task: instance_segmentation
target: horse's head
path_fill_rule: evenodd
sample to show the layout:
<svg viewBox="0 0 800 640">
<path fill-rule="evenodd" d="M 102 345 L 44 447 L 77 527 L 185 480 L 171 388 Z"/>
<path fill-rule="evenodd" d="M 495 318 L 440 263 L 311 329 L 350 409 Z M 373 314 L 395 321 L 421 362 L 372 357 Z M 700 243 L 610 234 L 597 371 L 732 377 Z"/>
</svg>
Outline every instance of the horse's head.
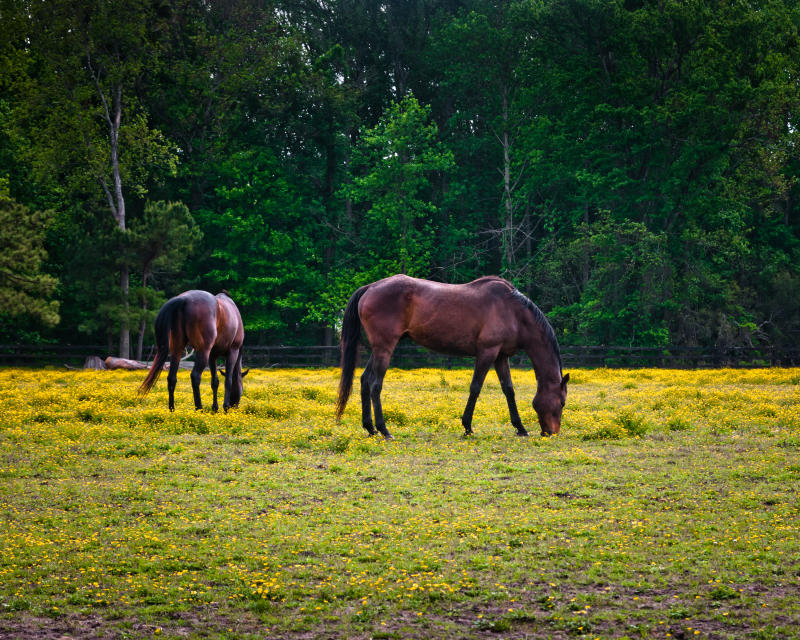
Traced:
<svg viewBox="0 0 800 640">
<path fill-rule="evenodd" d="M 559 433 L 563 408 L 566 402 L 567 388 L 567 383 L 569 379 L 569 374 L 567 374 L 561 379 L 560 384 L 555 384 L 544 387 L 540 386 L 533 400 L 533 407 L 538 416 L 542 436 L 554 435 Z"/>
<path fill-rule="evenodd" d="M 234 370 L 239 374 L 234 376 L 231 381 L 229 402 L 231 407 L 238 408 L 243 392 L 243 379 L 249 372 L 249 368 L 243 372 L 238 367 Z M 226 377 L 226 372 L 222 369 L 221 373 Z"/>
</svg>

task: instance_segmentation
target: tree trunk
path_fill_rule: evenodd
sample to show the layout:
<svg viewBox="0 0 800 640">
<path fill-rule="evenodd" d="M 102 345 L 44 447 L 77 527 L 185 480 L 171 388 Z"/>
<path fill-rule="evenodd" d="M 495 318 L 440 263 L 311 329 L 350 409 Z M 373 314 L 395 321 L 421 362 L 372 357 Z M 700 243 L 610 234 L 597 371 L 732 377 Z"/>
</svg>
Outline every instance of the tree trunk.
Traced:
<svg viewBox="0 0 800 640">
<path fill-rule="evenodd" d="M 112 215 L 121 231 L 126 232 L 126 213 L 119 159 L 119 134 L 122 112 L 122 82 L 118 81 L 111 87 L 111 104 L 101 83 L 101 70 L 95 68 L 92 59 L 91 52 L 87 50 L 87 63 L 99 97 L 103 106 L 105 119 L 109 129 L 110 161 L 113 185 L 109 188 L 104 174 L 99 177 L 99 181 L 107 197 Z M 119 348 L 119 357 L 124 358 L 130 358 L 130 332 L 128 316 L 129 310 L 129 265 L 122 265 L 120 273 L 120 284 L 122 296 L 122 308 L 120 325 Z"/>
<path fill-rule="evenodd" d="M 502 90 L 502 114 L 503 126 L 500 138 L 503 151 L 503 167 L 502 171 L 504 208 L 505 217 L 501 234 L 501 240 L 503 255 L 503 275 L 508 276 L 513 270 L 514 265 L 513 208 L 511 177 L 510 141 L 509 130 L 509 111 L 507 86 L 503 85 Z"/>
<path fill-rule="evenodd" d="M 142 360 L 143 352 L 143 346 L 144 336 L 146 329 L 146 319 L 142 318 L 139 329 L 139 333 L 137 342 L 136 359 L 138 360 Z"/>
<path fill-rule="evenodd" d="M 120 282 L 123 301 L 122 306 L 122 316 L 120 324 L 119 357 L 126 359 L 130 357 L 130 332 L 128 316 L 129 312 L 129 270 L 127 265 L 121 266 L 121 275 Z"/>
<path fill-rule="evenodd" d="M 113 99 L 113 117 L 110 122 L 111 156 L 111 162 L 114 185 L 114 194 L 116 205 L 116 219 L 119 227 L 122 231 L 126 231 L 126 217 L 125 202 L 122 190 L 122 184 L 119 161 L 119 151 L 118 146 L 122 107 L 121 100 L 122 90 L 121 83 L 115 87 Z M 120 329 L 120 357 L 126 359 L 130 357 L 130 332 L 128 315 L 129 311 L 129 265 L 123 265 L 121 269 L 121 287 L 123 308 Z"/>
<path fill-rule="evenodd" d="M 146 289 L 150 274 L 150 267 L 146 266 L 142 274 L 142 287 L 143 291 L 141 311 L 142 311 L 141 320 L 139 328 L 137 343 L 137 354 L 136 359 L 142 361 L 144 336 L 147 326 L 146 314 L 147 310 L 147 302 Z"/>
<path fill-rule="evenodd" d="M 325 202 L 326 216 L 329 221 L 336 220 L 337 227 L 341 229 L 341 212 L 335 201 L 337 160 L 335 141 L 335 134 L 336 128 L 332 118 L 328 118 L 328 133 L 325 146 L 326 152 L 326 169 L 325 190 L 323 195 Z M 330 273 L 336 257 L 336 245 L 337 239 L 336 234 L 331 234 L 325 247 L 324 264 L 325 273 Z M 327 347 L 333 345 L 333 327 L 327 323 L 323 330 L 323 345 Z M 327 351 L 324 359 L 327 364 Z"/>
</svg>

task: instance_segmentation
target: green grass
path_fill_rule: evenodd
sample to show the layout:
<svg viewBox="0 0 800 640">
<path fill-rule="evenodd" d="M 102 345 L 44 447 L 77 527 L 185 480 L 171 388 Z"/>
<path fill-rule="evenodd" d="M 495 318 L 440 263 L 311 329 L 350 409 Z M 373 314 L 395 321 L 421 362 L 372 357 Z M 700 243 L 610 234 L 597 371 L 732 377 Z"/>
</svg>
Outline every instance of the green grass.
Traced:
<svg viewBox="0 0 800 640">
<path fill-rule="evenodd" d="M 193 412 L 188 377 L 181 375 L 176 413 L 167 412 L 163 380 L 143 402 L 134 398 L 141 374 L 0 369 L 0 387 L 9 408 L 0 419 L 0 637 L 338 638 L 800 638 L 800 400 L 796 370 L 741 372 L 580 371 L 571 388 L 561 436 L 551 439 L 514 437 L 498 382 L 489 379 L 476 409 L 474 437 L 463 439 L 459 419 L 471 373 L 467 371 L 389 371 L 383 397 L 395 441 L 369 439 L 359 425 L 358 385 L 341 425 L 332 420 L 337 371 L 253 371 L 240 409 L 226 415 Z M 513 373 L 524 422 L 535 424 L 530 402 L 535 386 L 532 373 Z"/>
</svg>

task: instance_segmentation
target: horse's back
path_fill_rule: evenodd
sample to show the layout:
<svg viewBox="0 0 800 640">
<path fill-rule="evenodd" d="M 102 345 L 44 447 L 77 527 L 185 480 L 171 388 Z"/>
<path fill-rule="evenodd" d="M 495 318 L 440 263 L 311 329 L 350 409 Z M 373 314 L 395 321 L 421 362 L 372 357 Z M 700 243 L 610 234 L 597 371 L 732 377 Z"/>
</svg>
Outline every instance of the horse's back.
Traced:
<svg viewBox="0 0 800 640">
<path fill-rule="evenodd" d="M 405 335 L 425 347 L 447 353 L 473 355 L 487 342 L 502 343 L 505 349 L 514 350 L 517 331 L 514 314 L 510 312 L 509 303 L 514 288 L 502 278 L 489 276 L 464 284 L 450 284 L 418 279 L 403 275 L 398 275 L 374 283 L 364 295 L 359 303 L 359 314 L 373 348 L 376 341 L 385 340 L 390 343 Z"/>
<path fill-rule="evenodd" d="M 209 292 L 202 290 L 188 290 L 175 297 L 186 300 L 186 306 L 190 308 L 195 309 L 199 312 L 201 311 L 212 312 L 216 309 L 216 298 Z"/>
<path fill-rule="evenodd" d="M 418 280 L 414 295 L 416 314 L 434 314 L 445 311 L 458 316 L 461 322 L 470 319 L 482 319 L 492 310 L 505 310 L 509 302 L 513 286 L 501 278 L 493 276 L 486 276 L 465 284 L 452 284 L 423 280 Z"/>
</svg>

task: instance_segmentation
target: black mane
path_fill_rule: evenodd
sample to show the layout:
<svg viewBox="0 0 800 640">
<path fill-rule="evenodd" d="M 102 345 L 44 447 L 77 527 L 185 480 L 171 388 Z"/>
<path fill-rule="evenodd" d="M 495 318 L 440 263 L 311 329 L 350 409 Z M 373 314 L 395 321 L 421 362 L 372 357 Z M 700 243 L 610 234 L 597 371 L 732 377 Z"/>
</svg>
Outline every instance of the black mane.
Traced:
<svg viewBox="0 0 800 640">
<path fill-rule="evenodd" d="M 520 302 L 524 307 L 530 310 L 537 324 L 543 329 L 545 336 L 556 356 L 558 360 L 560 370 L 563 370 L 559 344 L 554 329 L 544 314 L 530 299 L 517 289 L 513 288 L 512 294 L 516 300 Z"/>
</svg>

